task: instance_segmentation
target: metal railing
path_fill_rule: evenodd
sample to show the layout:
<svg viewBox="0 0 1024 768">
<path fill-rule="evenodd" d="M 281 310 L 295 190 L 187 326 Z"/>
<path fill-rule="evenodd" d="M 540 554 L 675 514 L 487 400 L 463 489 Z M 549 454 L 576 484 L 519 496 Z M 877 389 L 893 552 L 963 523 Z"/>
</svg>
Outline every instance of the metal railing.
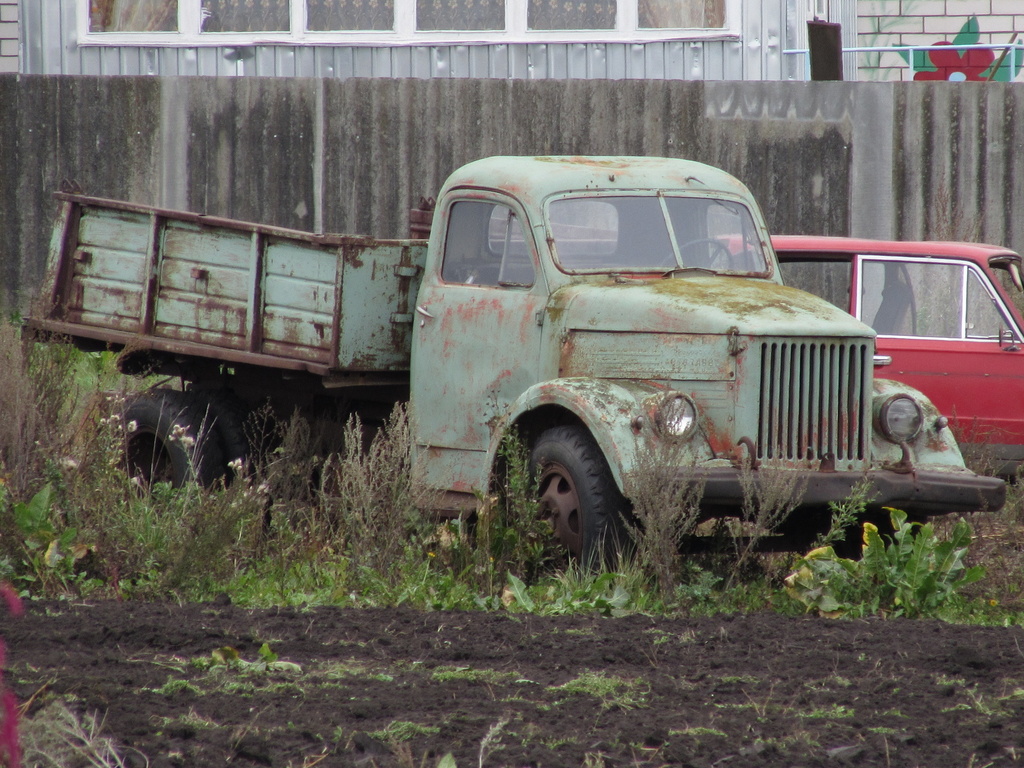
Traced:
<svg viewBox="0 0 1024 768">
<path fill-rule="evenodd" d="M 909 53 L 908 57 L 908 67 L 912 80 L 916 72 L 914 61 L 914 52 L 919 51 L 942 50 L 984 50 L 1003 51 L 1002 55 L 993 62 L 998 69 L 1008 63 L 1011 72 L 1017 71 L 1019 58 L 1024 49 L 1024 42 L 1011 41 L 1010 43 L 964 44 L 954 44 L 950 43 L 918 45 L 882 46 L 863 46 L 843 48 L 841 53 L 880 53 L 905 51 Z M 810 78 L 810 64 L 809 49 L 784 49 L 782 54 L 791 55 L 806 55 L 806 71 L 808 79 Z"/>
</svg>

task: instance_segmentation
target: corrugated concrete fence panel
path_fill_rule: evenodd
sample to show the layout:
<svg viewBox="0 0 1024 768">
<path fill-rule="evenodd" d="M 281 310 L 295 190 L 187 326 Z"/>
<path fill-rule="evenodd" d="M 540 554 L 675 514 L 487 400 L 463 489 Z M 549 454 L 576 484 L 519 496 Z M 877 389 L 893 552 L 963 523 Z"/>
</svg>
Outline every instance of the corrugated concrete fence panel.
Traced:
<svg viewBox="0 0 1024 768">
<path fill-rule="evenodd" d="M 187 144 L 183 147 L 162 142 L 166 149 L 180 156 L 187 171 L 188 210 L 308 230 L 314 229 L 314 202 L 315 81 L 310 79 L 204 78 L 185 82 L 185 101 L 178 107 L 187 111 Z"/>
<path fill-rule="evenodd" d="M 770 223 L 775 231 L 844 234 L 850 230 L 848 199 L 852 161 L 851 140 L 854 112 L 850 89 L 839 83 L 766 83 L 751 89 L 745 83 L 705 83 L 706 148 L 700 153 L 701 159 L 731 172 L 747 184 L 763 206 Z"/>
<path fill-rule="evenodd" d="M 65 184 L 123 199 L 154 200 L 160 176 L 152 171 L 158 166 L 161 149 L 159 138 L 159 81 L 151 78 L 30 78 L 0 75 L 0 180 L 0 229 L 4 234 L 0 241 L 0 305 L 3 309 L 24 308 L 42 274 L 49 237 L 43 234 L 51 229 L 57 208 L 51 194 Z"/>
<path fill-rule="evenodd" d="M 1024 249 L 1024 226 L 1018 213 L 1024 205 L 1024 125 L 1019 87 L 1004 84 L 828 83 L 769 83 L 648 80 L 273 78 L 1 76 L 0 84 L 0 212 L 0 306 L 24 308 L 40 279 L 55 205 L 51 195 L 65 179 L 77 181 L 86 193 L 318 231 L 353 232 L 385 237 L 406 235 L 409 209 L 423 196 L 435 196 L 442 181 L 457 165 L 490 154 L 629 154 L 686 157 L 723 167 L 743 180 L 760 200 L 773 230 L 787 232 L 918 237 L 945 235 L 942 222 L 977 221 L 977 230 L 956 233 Z M 276 59 L 274 65 L 314 69 L 373 64 L 346 64 L 348 50 L 327 59 Z M 436 66 L 437 49 L 420 49 L 406 59 L 409 67 Z M 602 67 L 589 48 L 563 65 Z M 178 57 L 181 68 L 197 66 L 181 53 L 159 53 Z M 534 61 L 552 67 L 552 59 L 539 50 Z M 253 66 L 244 57 L 225 66 Z M 150 52 L 142 52 L 139 65 L 148 66 Z"/>
<path fill-rule="evenodd" d="M 894 130 L 900 141 L 895 157 L 894 178 L 898 197 L 897 234 L 906 238 L 923 231 L 936 238 L 986 240 L 1002 244 L 1016 243 L 1019 250 L 1024 235 L 1024 125 L 1024 106 L 1019 85 L 999 83 L 963 83 L 961 88 L 944 87 L 941 83 L 923 83 L 913 90 L 899 88 Z"/>
</svg>

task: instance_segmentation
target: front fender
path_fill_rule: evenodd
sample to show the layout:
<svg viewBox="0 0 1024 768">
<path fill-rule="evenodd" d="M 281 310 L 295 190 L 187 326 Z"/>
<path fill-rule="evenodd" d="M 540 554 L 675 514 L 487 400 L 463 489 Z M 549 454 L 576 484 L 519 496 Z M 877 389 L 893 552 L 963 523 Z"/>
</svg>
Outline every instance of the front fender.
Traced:
<svg viewBox="0 0 1024 768">
<path fill-rule="evenodd" d="M 621 491 L 626 492 L 625 479 L 635 471 L 642 451 L 656 448 L 657 439 L 652 431 L 649 411 L 652 400 L 662 397 L 669 391 L 666 387 L 650 383 L 580 377 L 550 380 L 530 387 L 512 404 L 499 427 L 492 432 L 489 458 L 493 466 L 502 440 L 508 430 L 522 423 L 530 414 L 546 407 L 555 407 L 570 413 L 587 428 L 605 457 L 615 481 Z M 693 461 L 712 458 L 710 446 L 699 429 L 688 441 L 693 447 Z"/>
<path fill-rule="evenodd" d="M 922 409 L 923 425 L 920 433 L 908 446 L 912 452 L 911 459 L 915 467 L 952 468 L 963 469 L 964 463 L 958 444 L 946 420 L 922 392 L 901 382 L 885 379 L 875 379 L 873 397 L 872 466 L 889 466 L 899 464 L 903 457 L 902 448 L 888 440 L 882 434 L 877 423 L 877 416 L 881 403 L 894 395 L 903 394 L 913 398 Z"/>
</svg>

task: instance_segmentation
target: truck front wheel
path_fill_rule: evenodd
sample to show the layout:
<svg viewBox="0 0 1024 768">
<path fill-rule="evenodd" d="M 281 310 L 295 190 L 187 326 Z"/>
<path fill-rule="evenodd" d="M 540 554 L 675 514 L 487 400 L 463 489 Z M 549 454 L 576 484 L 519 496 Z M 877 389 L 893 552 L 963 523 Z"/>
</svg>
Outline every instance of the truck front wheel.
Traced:
<svg viewBox="0 0 1024 768">
<path fill-rule="evenodd" d="M 629 506 L 617 487 L 602 453 L 588 432 L 579 426 L 562 426 L 546 430 L 537 441 L 531 454 L 531 468 L 537 481 L 540 514 L 550 521 L 556 541 L 588 568 L 612 564 L 627 542 L 624 519 Z"/>
<path fill-rule="evenodd" d="M 195 393 L 166 390 L 157 390 L 138 397 L 129 404 L 123 415 L 125 427 L 125 459 L 129 475 L 137 479 L 147 488 L 158 482 L 168 482 L 175 488 L 191 481 L 208 486 L 225 474 L 225 460 L 213 426 L 213 415 L 210 411 L 207 400 Z"/>
</svg>

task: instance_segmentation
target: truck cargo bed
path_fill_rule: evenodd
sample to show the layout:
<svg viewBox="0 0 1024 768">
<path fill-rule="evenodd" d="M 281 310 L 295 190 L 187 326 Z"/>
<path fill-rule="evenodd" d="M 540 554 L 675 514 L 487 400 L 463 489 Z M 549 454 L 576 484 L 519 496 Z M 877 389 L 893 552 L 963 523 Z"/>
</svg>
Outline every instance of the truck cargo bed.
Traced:
<svg viewBox="0 0 1024 768">
<path fill-rule="evenodd" d="M 26 321 L 29 328 L 126 347 L 328 375 L 337 372 L 405 371 L 409 365 L 413 306 L 426 250 L 425 240 L 378 240 L 364 236 L 322 235 L 111 200 L 59 193 L 63 206 L 51 243 L 47 273 L 48 301 L 42 312 Z"/>
</svg>

